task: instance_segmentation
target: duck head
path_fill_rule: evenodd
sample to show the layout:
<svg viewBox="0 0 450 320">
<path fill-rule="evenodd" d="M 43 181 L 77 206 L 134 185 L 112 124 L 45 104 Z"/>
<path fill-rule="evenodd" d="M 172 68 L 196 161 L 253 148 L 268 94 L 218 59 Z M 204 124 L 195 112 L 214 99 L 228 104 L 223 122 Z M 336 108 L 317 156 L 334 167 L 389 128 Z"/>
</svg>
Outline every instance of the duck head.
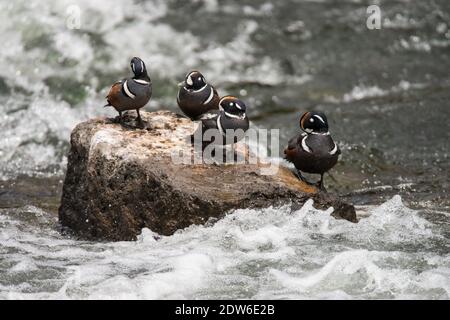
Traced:
<svg viewBox="0 0 450 320">
<path fill-rule="evenodd" d="M 134 78 L 139 79 L 144 79 L 148 78 L 148 76 L 146 66 L 143 60 L 138 57 L 134 57 L 131 59 L 130 66 L 135 76 Z"/>
<path fill-rule="evenodd" d="M 187 89 L 198 90 L 202 88 L 206 85 L 206 81 L 203 75 L 198 71 L 191 71 L 186 75 L 184 84 Z"/>
<path fill-rule="evenodd" d="M 320 112 L 310 111 L 312 112 L 307 112 L 302 115 L 299 122 L 300 126 L 301 129 L 307 133 L 317 133 L 322 134 L 327 133 L 329 129 L 327 119 L 324 113 Z"/>
<path fill-rule="evenodd" d="M 219 109 L 223 110 L 226 117 L 230 118 L 243 119 L 246 117 L 246 106 L 244 102 L 233 96 L 225 96 L 220 100 L 219 105 Z"/>
</svg>

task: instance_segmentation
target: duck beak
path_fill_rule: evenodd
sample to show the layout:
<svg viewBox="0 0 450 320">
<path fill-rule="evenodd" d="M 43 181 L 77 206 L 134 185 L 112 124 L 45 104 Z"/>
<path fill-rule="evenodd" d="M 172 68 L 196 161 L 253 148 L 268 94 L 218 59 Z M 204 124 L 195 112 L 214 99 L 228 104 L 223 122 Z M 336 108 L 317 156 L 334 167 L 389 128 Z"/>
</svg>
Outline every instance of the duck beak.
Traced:
<svg viewBox="0 0 450 320">
<path fill-rule="evenodd" d="M 183 87 L 185 84 L 185 82 L 183 81 L 177 84 L 178 87 Z"/>
</svg>

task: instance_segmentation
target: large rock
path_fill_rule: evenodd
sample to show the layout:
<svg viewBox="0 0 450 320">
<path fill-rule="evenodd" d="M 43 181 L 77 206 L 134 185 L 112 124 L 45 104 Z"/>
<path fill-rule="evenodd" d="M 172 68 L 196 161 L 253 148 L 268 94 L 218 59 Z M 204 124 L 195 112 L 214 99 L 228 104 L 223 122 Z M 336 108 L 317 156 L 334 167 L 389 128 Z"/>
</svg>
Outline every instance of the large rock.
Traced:
<svg viewBox="0 0 450 320">
<path fill-rule="evenodd" d="M 357 222 L 354 207 L 339 200 L 336 196 L 322 193 L 298 180 L 289 169 L 280 166 L 276 175 L 264 175 L 260 172 L 269 165 L 261 163 L 248 164 L 178 164 L 172 161 L 173 152 L 182 150 L 192 152 L 191 144 L 186 139 L 193 131 L 193 122 L 168 111 L 159 111 L 151 113 L 142 112 L 142 116 L 147 125 L 144 130 L 133 127 L 132 117 L 127 116 L 125 126 L 115 123 L 110 119 L 95 119 L 79 124 L 73 131 L 71 137 L 71 147 L 59 214 L 60 223 L 83 238 L 110 240 L 134 240 L 144 226 L 160 234 L 169 235 L 192 224 L 203 224 L 210 218 L 219 218 L 234 208 L 246 208 L 265 207 L 290 203 L 297 207 L 312 197 L 317 208 L 334 207 L 333 216 Z"/>
</svg>

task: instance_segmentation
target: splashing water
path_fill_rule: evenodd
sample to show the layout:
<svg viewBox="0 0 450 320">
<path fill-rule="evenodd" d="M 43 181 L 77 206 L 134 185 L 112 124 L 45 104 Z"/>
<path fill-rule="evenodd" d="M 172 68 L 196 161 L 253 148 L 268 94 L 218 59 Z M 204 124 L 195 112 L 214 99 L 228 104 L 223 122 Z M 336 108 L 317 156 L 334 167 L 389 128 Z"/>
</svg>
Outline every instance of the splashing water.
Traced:
<svg viewBox="0 0 450 320">
<path fill-rule="evenodd" d="M 357 225 L 330 217 L 331 210 L 324 211 L 313 209 L 311 199 L 300 210 L 292 212 L 286 207 L 257 210 L 237 210 L 213 225 L 192 226 L 169 237 L 156 237 L 149 229 L 144 229 L 136 242 L 101 243 L 77 241 L 62 237 L 54 228 L 56 222 L 52 216 L 34 207 L 1 211 L 0 251 L 3 258 L 0 264 L 0 298 L 41 299 L 106 299 L 113 298 L 136 299 L 240 298 L 263 299 L 299 299 L 321 298 L 334 299 L 365 298 L 448 299 L 450 295 L 450 255 L 439 225 L 426 220 L 419 213 L 404 206 L 399 195 L 379 206 L 365 209 L 366 215 Z"/>
<path fill-rule="evenodd" d="M 66 10 L 74 1 L 20 1 L 0 4 L 0 32 L 5 36 L 4 43 L 5 50 L 0 53 L 0 84 L 4 84 L 8 97 L 1 117 L 3 137 L 0 143 L 0 180 L 23 174 L 33 174 L 45 172 L 62 174 L 66 161 L 64 151 L 72 129 L 78 122 L 100 115 L 113 116 L 115 111 L 101 108 L 109 86 L 115 81 L 128 75 L 129 58 L 138 55 L 146 61 L 155 84 L 155 93 L 149 108 L 175 105 L 176 84 L 187 71 L 201 66 L 216 85 L 228 81 L 260 81 L 267 84 L 276 84 L 284 80 L 276 63 L 268 57 L 259 62 L 253 55 L 254 49 L 249 43 L 251 35 L 257 30 L 258 24 L 254 21 L 242 22 L 235 37 L 219 48 L 218 43 L 211 43 L 206 46 L 189 31 L 181 32 L 157 20 L 167 14 L 167 4 L 163 1 L 137 2 L 129 1 L 76 1 L 81 13 L 81 30 L 67 28 Z M 261 80 L 259 74 L 265 74 Z M 34 13 L 39 9 L 40 15 Z"/>
<path fill-rule="evenodd" d="M 448 0 L 408 3 L 382 2 L 383 26 L 381 32 L 365 30 L 365 6 L 359 2 L 311 1 L 230 1 L 225 4 L 215 1 L 50 0 L 44 1 L 0 1 L 0 29 L 3 44 L 0 58 L 0 298 L 48 299 L 113 298 L 328 298 L 449 299 L 450 260 L 448 212 L 449 172 L 449 77 L 450 13 Z M 102 108 L 109 86 L 115 81 L 129 75 L 129 58 L 138 55 L 146 61 L 154 84 L 154 94 L 147 110 L 166 108 L 176 111 L 176 85 L 190 69 L 200 69 L 221 94 L 239 94 L 247 103 L 252 124 L 261 128 L 281 128 L 281 147 L 298 131 L 298 117 L 304 110 L 317 109 L 327 113 L 333 135 L 343 149 L 342 159 L 333 172 L 337 181 L 327 180 L 333 190 L 364 190 L 354 200 L 378 204 L 359 208 L 360 223 L 355 224 L 331 218 L 328 211 L 315 210 L 309 201 L 301 210 L 292 213 L 287 207 L 236 211 L 214 224 L 187 228 L 170 237 L 158 237 L 145 228 L 137 242 L 98 243 L 75 240 L 59 234 L 54 213 L 59 193 L 52 197 L 47 181 L 63 179 L 71 129 L 79 122 L 97 116 L 115 117 L 115 110 Z M 74 4 L 81 10 L 80 29 L 68 28 L 67 9 Z M 25 179 L 35 176 L 45 177 L 39 187 Z M 36 190 L 38 201 L 26 194 Z"/>
</svg>

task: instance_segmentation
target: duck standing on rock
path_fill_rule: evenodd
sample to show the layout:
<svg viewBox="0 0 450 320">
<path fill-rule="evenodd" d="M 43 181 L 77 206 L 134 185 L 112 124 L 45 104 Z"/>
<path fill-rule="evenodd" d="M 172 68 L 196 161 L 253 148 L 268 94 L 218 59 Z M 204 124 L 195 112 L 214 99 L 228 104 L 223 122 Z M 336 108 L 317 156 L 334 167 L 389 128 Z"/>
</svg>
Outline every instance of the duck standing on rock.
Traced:
<svg viewBox="0 0 450 320">
<path fill-rule="evenodd" d="M 139 109 L 145 106 L 151 98 L 152 92 L 152 83 L 147 71 L 145 64 L 141 58 L 133 57 L 130 63 L 131 68 L 134 74 L 134 78 L 127 78 L 113 84 L 106 98 L 108 103 L 104 107 L 113 106 L 119 113 L 119 122 L 122 122 L 122 112 L 129 110 L 136 110 L 137 114 L 137 120 L 139 124 L 142 124 L 142 120 L 139 111 Z"/>
<path fill-rule="evenodd" d="M 184 82 L 180 83 L 180 88 L 177 97 L 177 103 L 184 114 L 193 120 L 200 120 L 202 116 L 209 111 L 218 110 L 218 106 L 220 98 L 215 88 L 207 83 L 203 75 L 198 71 L 192 71 L 187 74 Z"/>
<path fill-rule="evenodd" d="M 304 132 L 298 134 L 289 141 L 288 146 L 284 151 L 286 160 L 293 163 L 298 171 L 298 175 L 301 180 L 307 182 L 301 174 L 302 171 L 308 173 L 317 174 L 321 175 L 319 186 L 321 190 L 325 191 L 323 183 L 323 174 L 334 167 L 338 160 L 338 157 L 341 152 L 339 148 L 330 135 L 328 127 L 327 119 L 324 113 L 320 112 L 305 112 L 300 119 L 300 127 Z"/>
<path fill-rule="evenodd" d="M 201 128 L 203 135 L 208 129 L 217 130 L 223 138 L 218 141 L 213 141 L 214 144 L 225 145 L 235 143 L 245 137 L 244 134 L 249 128 L 249 120 L 246 113 L 246 106 L 244 102 L 233 96 L 225 96 L 219 100 L 219 110 L 207 113 L 201 121 Z M 204 141 L 204 143 L 209 144 L 209 141 Z"/>
</svg>

